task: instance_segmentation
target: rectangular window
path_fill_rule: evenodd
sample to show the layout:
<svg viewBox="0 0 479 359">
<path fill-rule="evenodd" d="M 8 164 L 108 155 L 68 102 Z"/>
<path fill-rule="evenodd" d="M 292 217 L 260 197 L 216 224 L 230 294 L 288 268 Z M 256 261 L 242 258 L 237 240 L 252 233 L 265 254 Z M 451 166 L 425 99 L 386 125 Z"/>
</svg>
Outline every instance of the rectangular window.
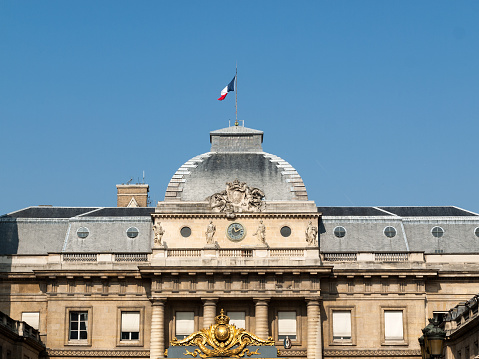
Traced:
<svg viewBox="0 0 479 359">
<path fill-rule="evenodd" d="M 87 340 L 88 338 L 87 332 L 88 332 L 88 311 L 70 311 L 69 322 L 69 340 Z"/>
<path fill-rule="evenodd" d="M 351 311 L 347 310 L 348 311 L 344 311 L 332 311 L 333 329 L 333 341 L 351 341 Z"/>
<path fill-rule="evenodd" d="M 384 328 L 385 340 L 403 340 L 404 336 L 403 329 L 403 310 L 384 310 L 384 323 L 385 327 Z"/>
<path fill-rule="evenodd" d="M 241 328 L 246 329 L 246 323 L 245 316 L 245 312 L 227 312 L 227 316 L 230 317 L 230 321 L 229 323 L 236 326 L 237 329 Z"/>
<path fill-rule="evenodd" d="M 288 336 L 290 340 L 296 340 L 296 311 L 278 311 L 278 340 L 284 340 Z"/>
<path fill-rule="evenodd" d="M 139 340 L 140 328 L 140 312 L 130 312 L 121 312 L 121 341 L 130 340 Z"/>
<path fill-rule="evenodd" d="M 176 316 L 175 333 L 177 339 L 183 339 L 194 332 L 194 312 L 176 312 Z"/>
<path fill-rule="evenodd" d="M 22 320 L 32 327 L 37 330 L 39 329 L 39 323 L 40 313 L 38 312 L 23 312 L 22 315 Z"/>
</svg>

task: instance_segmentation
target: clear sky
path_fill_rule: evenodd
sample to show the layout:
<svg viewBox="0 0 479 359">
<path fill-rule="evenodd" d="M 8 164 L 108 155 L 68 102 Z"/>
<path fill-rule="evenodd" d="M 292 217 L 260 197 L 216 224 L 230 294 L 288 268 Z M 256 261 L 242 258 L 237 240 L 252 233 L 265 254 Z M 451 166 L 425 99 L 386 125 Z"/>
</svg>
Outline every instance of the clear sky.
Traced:
<svg viewBox="0 0 479 359">
<path fill-rule="evenodd" d="M 300 172 L 311 198 L 318 206 L 454 205 L 479 213 L 479 1 L 381 1 L 40 1 L 1 1 L 0 11 L 0 215 L 39 203 L 57 206 L 116 206 L 116 184 L 141 181 L 144 170 L 153 205 L 162 200 L 169 179 L 187 159 L 210 150 L 209 131 L 226 127 L 235 116 L 234 92 L 221 102 L 216 98 L 232 78 L 238 62 L 238 116 L 245 126 L 265 131 L 263 149 L 285 159 Z"/>
</svg>

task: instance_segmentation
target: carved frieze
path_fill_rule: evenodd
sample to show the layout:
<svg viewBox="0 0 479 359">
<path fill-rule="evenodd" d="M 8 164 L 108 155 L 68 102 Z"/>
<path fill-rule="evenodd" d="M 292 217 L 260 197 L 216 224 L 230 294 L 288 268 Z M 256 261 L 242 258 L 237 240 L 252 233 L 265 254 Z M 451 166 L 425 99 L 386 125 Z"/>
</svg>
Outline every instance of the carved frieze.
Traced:
<svg viewBox="0 0 479 359">
<path fill-rule="evenodd" d="M 264 199 L 265 195 L 263 191 L 257 188 L 247 186 L 245 182 L 241 182 L 237 179 L 232 182 L 226 182 L 226 190 L 214 194 L 206 199 L 209 203 L 213 211 L 218 212 L 232 213 L 243 212 L 260 212 L 264 210 Z"/>
</svg>

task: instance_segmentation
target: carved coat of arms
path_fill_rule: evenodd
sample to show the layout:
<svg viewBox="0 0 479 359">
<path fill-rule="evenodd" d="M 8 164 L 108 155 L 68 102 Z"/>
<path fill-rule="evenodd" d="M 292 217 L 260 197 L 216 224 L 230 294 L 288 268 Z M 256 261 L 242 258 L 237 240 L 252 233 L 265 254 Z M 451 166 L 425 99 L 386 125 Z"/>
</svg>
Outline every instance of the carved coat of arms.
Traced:
<svg viewBox="0 0 479 359">
<path fill-rule="evenodd" d="M 226 190 L 216 193 L 209 197 L 207 199 L 212 209 L 217 212 L 225 212 L 229 213 L 240 212 L 259 212 L 263 210 L 264 206 L 264 200 L 265 195 L 263 191 L 257 188 L 248 187 L 245 182 L 241 182 L 237 179 L 232 182 L 226 182 Z"/>
</svg>

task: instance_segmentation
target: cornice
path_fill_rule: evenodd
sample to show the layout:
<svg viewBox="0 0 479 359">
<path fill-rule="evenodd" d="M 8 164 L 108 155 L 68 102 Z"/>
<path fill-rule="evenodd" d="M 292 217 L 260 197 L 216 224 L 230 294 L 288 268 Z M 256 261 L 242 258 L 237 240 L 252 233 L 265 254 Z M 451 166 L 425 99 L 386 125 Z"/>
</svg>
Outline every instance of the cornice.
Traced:
<svg viewBox="0 0 479 359">
<path fill-rule="evenodd" d="M 346 350 L 335 349 L 337 350 L 324 350 L 324 357 L 392 357 L 394 358 L 401 357 L 421 356 L 420 350 L 416 349 L 394 350 Z"/>
<path fill-rule="evenodd" d="M 166 218 L 170 219 L 179 218 L 217 218 L 221 219 L 221 218 L 230 220 L 240 218 L 319 218 L 320 214 L 316 212 L 300 213 L 278 213 L 258 212 L 253 213 L 236 213 L 232 214 L 220 213 L 196 213 L 198 214 L 190 213 L 186 214 L 184 213 L 151 213 L 152 218 Z"/>
<path fill-rule="evenodd" d="M 53 357 L 117 357 L 126 357 L 149 358 L 150 356 L 150 350 L 135 350 L 137 351 L 129 350 L 63 350 L 47 349 L 48 355 Z"/>
</svg>

